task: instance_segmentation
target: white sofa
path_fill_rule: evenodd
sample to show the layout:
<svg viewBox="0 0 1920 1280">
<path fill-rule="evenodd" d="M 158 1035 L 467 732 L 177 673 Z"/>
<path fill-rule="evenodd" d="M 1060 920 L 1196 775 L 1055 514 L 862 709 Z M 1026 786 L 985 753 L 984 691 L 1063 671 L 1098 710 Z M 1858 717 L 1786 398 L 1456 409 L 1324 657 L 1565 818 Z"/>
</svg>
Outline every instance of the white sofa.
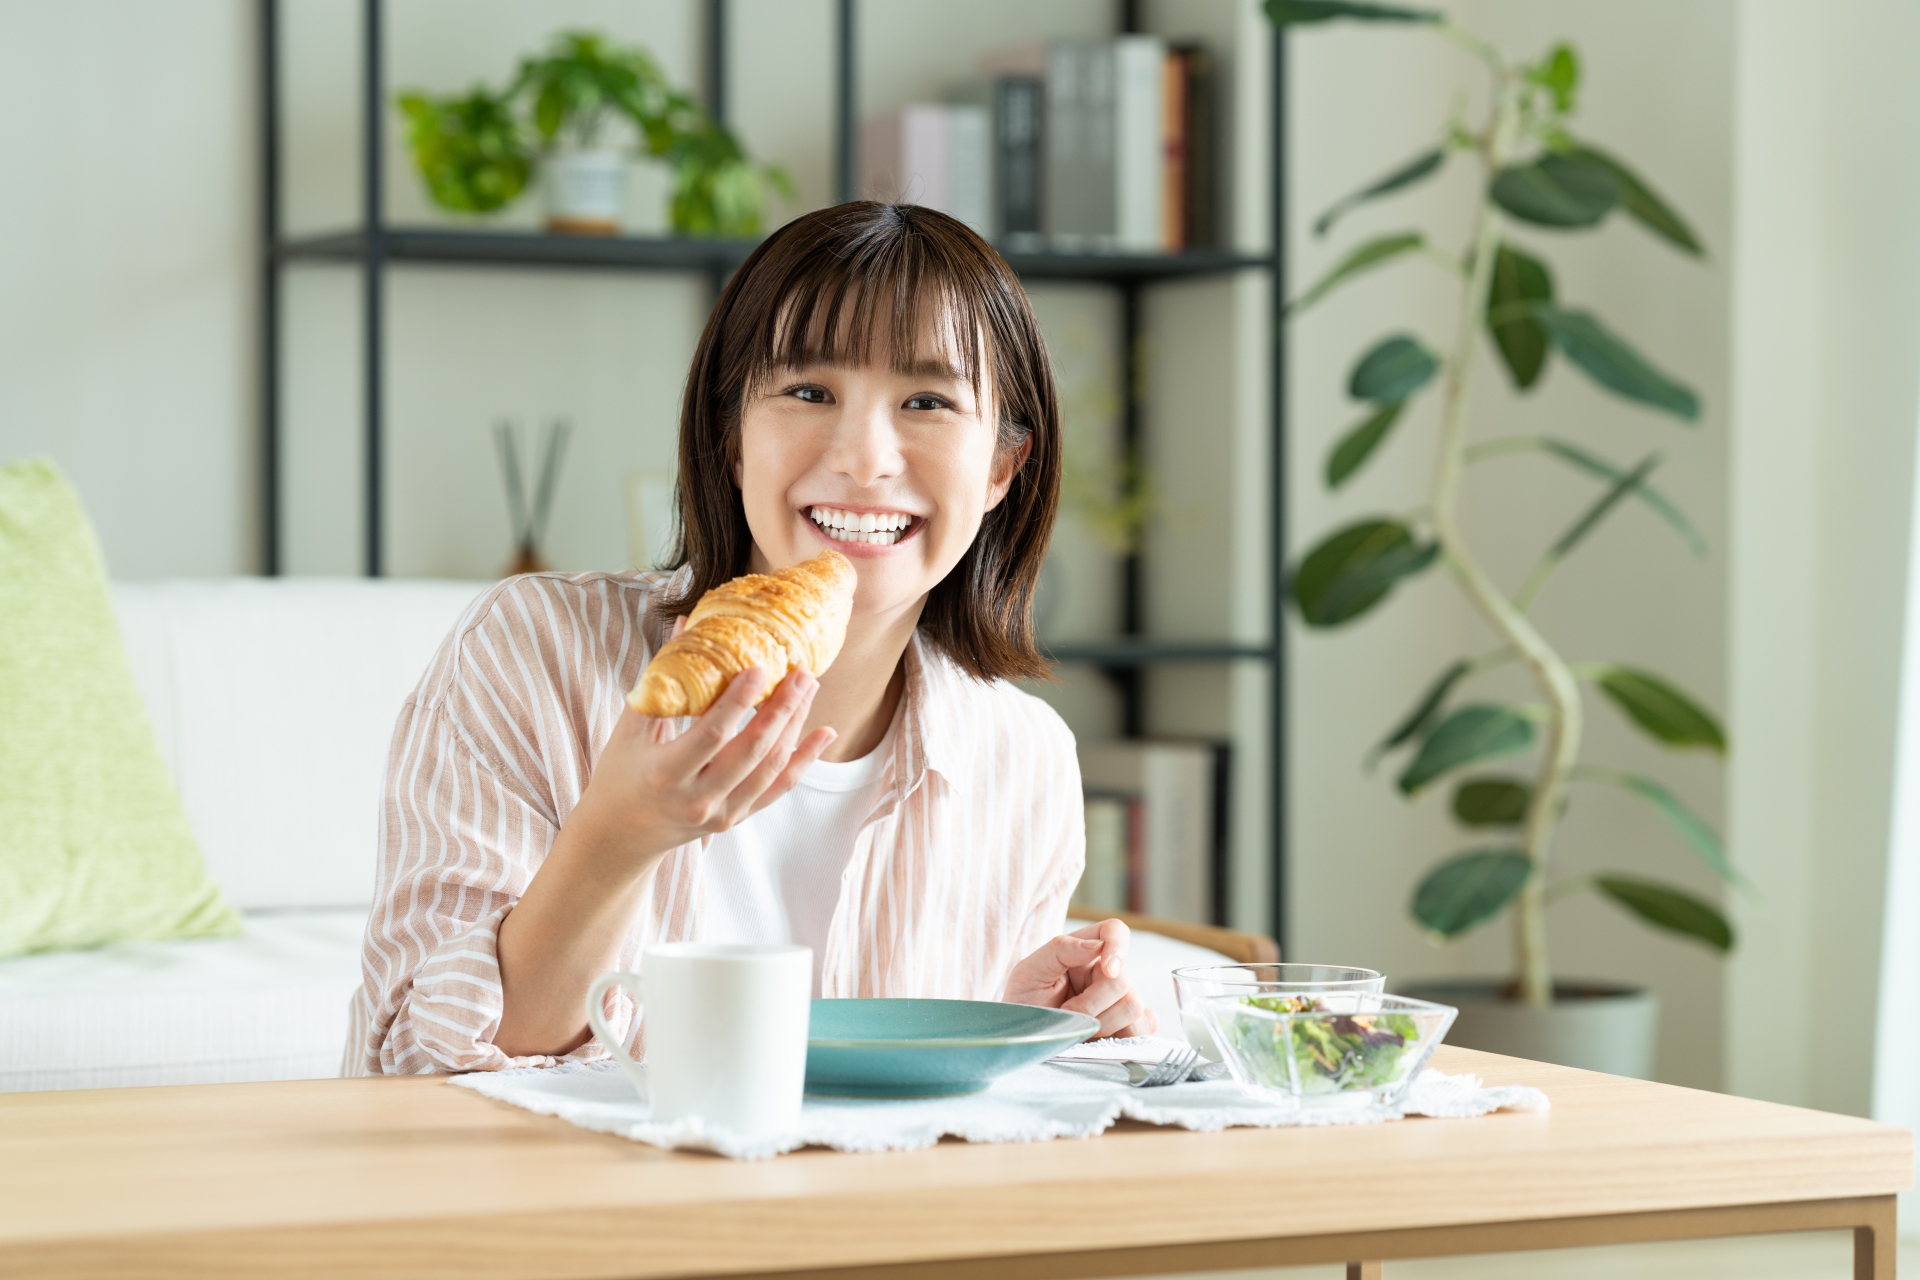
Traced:
<svg viewBox="0 0 1920 1280">
<path fill-rule="evenodd" d="M 242 938 L 118 945 L 0 959 L 0 1092 L 31 1090 L 329 1077 L 340 1070 L 350 996 L 358 985 L 361 938 L 374 883 L 376 820 L 382 772 L 398 708 L 454 622 L 484 584 L 316 579 L 239 579 L 116 586 L 113 597 L 135 676 L 210 870 L 246 921 Z M 1138 935 L 1133 967 L 1169 1034 L 1178 1035 L 1169 970 L 1221 957 L 1170 939 Z"/>
</svg>

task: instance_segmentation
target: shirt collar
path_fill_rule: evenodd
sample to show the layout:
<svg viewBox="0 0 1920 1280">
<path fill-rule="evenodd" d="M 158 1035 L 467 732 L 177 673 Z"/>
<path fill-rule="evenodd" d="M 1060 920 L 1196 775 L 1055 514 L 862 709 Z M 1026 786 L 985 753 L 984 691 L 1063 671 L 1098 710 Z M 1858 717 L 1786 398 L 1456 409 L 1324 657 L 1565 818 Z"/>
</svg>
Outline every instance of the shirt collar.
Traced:
<svg viewBox="0 0 1920 1280">
<path fill-rule="evenodd" d="M 954 723 L 956 692 L 952 682 L 966 677 L 915 630 L 905 652 L 905 680 L 902 734 L 898 748 L 904 769 L 904 793 L 909 794 L 918 787 L 929 769 L 951 783 L 956 780 L 954 769 L 959 726 Z"/>
</svg>

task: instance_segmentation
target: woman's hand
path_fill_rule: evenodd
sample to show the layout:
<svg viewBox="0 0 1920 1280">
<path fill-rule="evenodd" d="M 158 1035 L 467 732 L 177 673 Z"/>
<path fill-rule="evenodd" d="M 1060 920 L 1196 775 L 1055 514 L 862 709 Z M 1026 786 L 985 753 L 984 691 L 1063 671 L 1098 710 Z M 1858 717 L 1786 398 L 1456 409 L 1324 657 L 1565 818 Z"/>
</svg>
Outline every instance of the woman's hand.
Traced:
<svg viewBox="0 0 1920 1280">
<path fill-rule="evenodd" d="M 1012 1003 L 1061 1008 L 1094 1016 L 1100 1021 L 1099 1037 L 1149 1035 L 1157 1029 L 1157 1016 L 1129 983 L 1124 970 L 1130 932 L 1122 921 L 1110 919 L 1052 939 L 1013 967 L 1008 979 L 1005 1000 Z"/>
<path fill-rule="evenodd" d="M 818 682 L 805 670 L 792 671 L 755 715 L 751 705 L 768 676 L 753 668 L 735 677 L 714 704 L 683 733 L 675 733 L 674 722 L 623 710 L 579 803 L 568 816 L 525 892 L 501 924 L 497 942 L 502 988 L 502 1013 L 493 1043 L 510 1056 L 568 1053 L 588 1039 L 582 1001 L 593 977 L 613 967 L 654 865 L 670 850 L 711 833 L 722 832 L 787 793 L 835 736 L 824 727 L 800 739 Z"/>
<path fill-rule="evenodd" d="M 675 722 L 624 711 L 596 764 L 590 782 L 567 826 L 577 822 L 612 837 L 600 842 L 646 864 L 672 848 L 726 830 L 787 793 L 835 737 L 834 729 L 821 728 L 799 740 L 819 683 L 809 671 L 794 669 L 755 714 L 753 704 L 768 676 L 757 666 L 737 675 L 703 715 L 683 733 L 676 733 Z"/>
</svg>

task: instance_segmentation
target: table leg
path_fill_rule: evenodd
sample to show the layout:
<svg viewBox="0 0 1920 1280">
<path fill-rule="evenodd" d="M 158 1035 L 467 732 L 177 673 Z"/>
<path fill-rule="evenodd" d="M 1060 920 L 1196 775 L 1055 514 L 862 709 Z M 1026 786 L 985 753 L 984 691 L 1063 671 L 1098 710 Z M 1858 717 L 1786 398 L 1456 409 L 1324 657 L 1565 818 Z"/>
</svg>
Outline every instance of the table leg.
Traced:
<svg viewBox="0 0 1920 1280">
<path fill-rule="evenodd" d="M 1880 1197 L 1871 1203 L 1869 1224 L 1854 1227 L 1854 1280 L 1895 1280 L 1897 1222 L 1895 1197 Z"/>
<path fill-rule="evenodd" d="M 1348 1262 L 1346 1269 L 1346 1280 L 1383 1280 L 1383 1262 L 1379 1260 Z M 1872 1279 L 1879 1280 L 1879 1276 Z"/>
</svg>

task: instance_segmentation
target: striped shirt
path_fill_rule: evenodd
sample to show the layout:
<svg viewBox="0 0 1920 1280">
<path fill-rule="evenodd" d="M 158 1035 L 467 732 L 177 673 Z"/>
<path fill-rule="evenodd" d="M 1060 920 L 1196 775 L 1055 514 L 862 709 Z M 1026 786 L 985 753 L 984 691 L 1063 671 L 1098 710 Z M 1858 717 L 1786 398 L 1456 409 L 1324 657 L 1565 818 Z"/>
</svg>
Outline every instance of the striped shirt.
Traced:
<svg viewBox="0 0 1920 1280">
<path fill-rule="evenodd" d="M 503 1011 L 496 936 L 585 789 L 633 684 L 661 639 L 646 625 L 645 606 L 659 574 L 584 574 L 511 577 L 482 595 L 464 615 L 403 707 L 392 739 L 380 821 L 378 882 L 364 946 L 362 988 L 354 998 L 343 1072 L 349 1075 L 490 1070 L 604 1056 L 594 1041 L 567 1055 L 510 1057 L 492 1044 Z M 1003 682 L 971 679 L 916 634 L 905 653 L 905 692 L 873 809 L 859 830 L 828 934 L 822 966 L 823 996 L 1000 999 L 1011 966 L 1060 931 L 1085 858 L 1081 791 L 1072 734 L 1049 706 Z M 648 944 L 702 938 L 701 861 L 710 837 L 666 853 L 620 948 L 619 967 L 631 972 Z M 616 989 L 608 1019 L 638 1051 L 631 999 Z"/>
</svg>

